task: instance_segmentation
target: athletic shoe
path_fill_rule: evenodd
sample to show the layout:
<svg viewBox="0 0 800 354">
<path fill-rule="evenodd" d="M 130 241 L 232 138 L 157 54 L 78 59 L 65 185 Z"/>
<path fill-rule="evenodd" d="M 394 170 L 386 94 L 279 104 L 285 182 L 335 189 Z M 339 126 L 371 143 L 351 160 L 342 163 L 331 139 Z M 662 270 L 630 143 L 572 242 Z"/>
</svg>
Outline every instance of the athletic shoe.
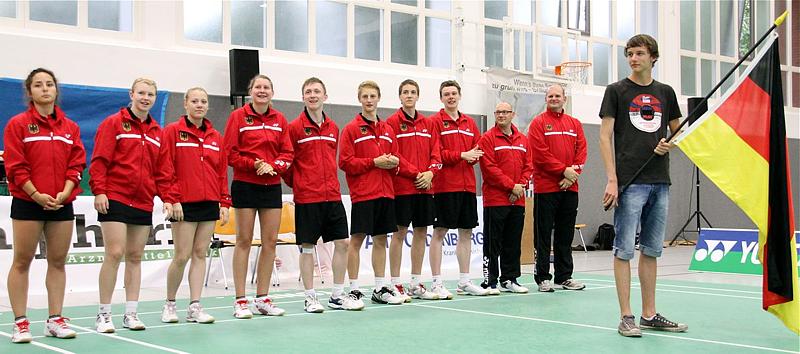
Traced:
<svg viewBox="0 0 800 354">
<path fill-rule="evenodd" d="M 27 318 L 22 318 L 22 319 L 15 321 L 11 339 L 12 343 L 28 343 L 32 341 L 32 336 L 29 329 L 30 323 Z"/>
<path fill-rule="evenodd" d="M 541 292 L 554 292 L 554 290 L 550 281 L 548 280 L 544 280 L 538 284 L 538 291 Z"/>
<path fill-rule="evenodd" d="M 365 305 L 362 299 L 363 295 L 359 290 L 352 290 L 349 294 L 339 297 L 330 297 L 328 303 L 328 307 L 332 309 L 338 309 L 355 311 L 362 310 Z"/>
<path fill-rule="evenodd" d="M 528 293 L 529 289 L 526 287 L 519 285 L 516 280 L 508 280 L 500 284 L 499 291 L 505 292 L 518 293 Z"/>
<path fill-rule="evenodd" d="M 199 302 L 195 302 L 190 304 L 187 310 L 187 314 L 186 319 L 189 322 L 194 322 L 204 324 L 210 324 L 214 322 L 215 318 L 204 311 L 203 307 Z"/>
<path fill-rule="evenodd" d="M 306 295 L 305 298 L 305 312 L 312 313 L 322 313 L 324 310 L 324 308 L 320 303 L 316 295 Z"/>
<path fill-rule="evenodd" d="M 238 319 L 249 319 L 253 317 L 253 313 L 251 311 L 249 307 L 249 302 L 246 298 L 237 299 L 234 303 L 234 312 L 233 316 Z"/>
<path fill-rule="evenodd" d="M 488 295 L 500 295 L 501 290 L 497 288 L 497 285 L 491 285 L 485 288 L 488 292 Z"/>
<path fill-rule="evenodd" d="M 585 284 L 576 281 L 572 279 L 567 279 L 566 281 L 562 282 L 559 285 L 563 288 L 561 289 L 570 290 L 581 290 L 585 289 Z"/>
<path fill-rule="evenodd" d="M 401 304 L 405 301 L 403 297 L 395 296 L 392 290 L 388 286 L 384 286 L 379 289 L 373 290 L 371 299 L 373 303 L 386 304 L 397 305 Z"/>
<path fill-rule="evenodd" d="M 407 289 L 407 295 L 413 298 L 421 299 L 426 300 L 439 300 L 439 295 L 432 291 L 428 291 L 424 286 L 424 285 L 420 283 L 416 286 L 412 288 Z"/>
<path fill-rule="evenodd" d="M 96 331 L 99 333 L 115 333 L 115 327 L 112 321 L 111 313 L 98 313 L 97 316 L 95 326 L 96 324 Z"/>
<path fill-rule="evenodd" d="M 437 295 L 439 300 L 449 300 L 453 298 L 453 294 L 443 286 L 443 284 L 438 283 L 434 283 L 432 288 L 431 291 Z"/>
<path fill-rule="evenodd" d="M 50 336 L 63 339 L 72 338 L 76 337 L 76 332 L 67 326 L 66 321 L 70 319 L 60 316 L 56 317 L 47 319 L 44 331 L 44 336 Z"/>
<path fill-rule="evenodd" d="M 618 333 L 625 337 L 641 337 L 641 332 L 640 328 L 636 325 L 635 320 L 635 316 L 624 316 L 623 317 L 618 327 Z"/>
<path fill-rule="evenodd" d="M 462 295 L 484 296 L 488 295 L 488 290 L 480 287 L 474 284 L 470 281 L 466 281 L 468 282 L 458 284 L 457 294 Z"/>
<path fill-rule="evenodd" d="M 176 307 L 176 303 L 173 301 L 166 301 L 164 305 L 162 310 L 161 321 L 164 323 L 177 323 L 179 320 L 177 313 Z"/>
<path fill-rule="evenodd" d="M 394 296 L 401 297 L 404 301 L 406 303 L 410 303 L 412 299 L 410 295 L 408 295 L 406 290 L 402 284 L 395 284 L 394 287 L 393 292 Z"/>
<path fill-rule="evenodd" d="M 286 311 L 282 309 L 277 307 L 272 303 L 271 299 L 267 297 L 261 298 L 256 298 L 254 302 L 255 308 L 260 314 L 268 316 L 282 316 Z"/>
<path fill-rule="evenodd" d="M 123 327 L 132 330 L 145 330 L 146 328 L 145 324 L 139 319 L 137 313 L 133 312 L 125 313 L 123 317 Z"/>
<path fill-rule="evenodd" d="M 667 319 L 658 313 L 650 320 L 645 319 L 644 317 L 640 317 L 640 328 L 645 329 L 662 331 L 673 332 L 686 332 L 688 329 L 688 325 L 671 321 Z"/>
</svg>

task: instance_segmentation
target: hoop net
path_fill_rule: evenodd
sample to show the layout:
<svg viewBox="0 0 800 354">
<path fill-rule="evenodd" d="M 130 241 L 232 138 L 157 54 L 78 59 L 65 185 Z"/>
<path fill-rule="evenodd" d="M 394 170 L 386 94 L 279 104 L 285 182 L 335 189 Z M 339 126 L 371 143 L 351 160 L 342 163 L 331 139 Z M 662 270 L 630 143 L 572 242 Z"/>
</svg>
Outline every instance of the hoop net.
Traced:
<svg viewBox="0 0 800 354">
<path fill-rule="evenodd" d="M 556 75 L 564 77 L 567 80 L 575 84 L 587 84 L 589 71 L 592 65 L 592 62 L 580 61 L 567 61 L 569 62 L 564 62 L 554 68 Z"/>
</svg>

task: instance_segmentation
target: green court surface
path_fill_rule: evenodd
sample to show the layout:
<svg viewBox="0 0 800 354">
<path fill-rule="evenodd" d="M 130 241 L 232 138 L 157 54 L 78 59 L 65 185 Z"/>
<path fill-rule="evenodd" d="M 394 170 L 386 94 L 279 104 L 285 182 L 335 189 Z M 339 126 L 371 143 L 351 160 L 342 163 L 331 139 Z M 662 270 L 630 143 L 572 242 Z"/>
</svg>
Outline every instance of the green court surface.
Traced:
<svg viewBox="0 0 800 354">
<path fill-rule="evenodd" d="M 64 340 L 41 337 L 46 310 L 30 310 L 35 344 L 13 344 L 7 339 L 0 338 L 0 353 L 227 353 L 248 352 L 271 353 L 349 353 L 370 351 L 448 353 L 537 353 L 737 353 L 800 352 L 800 338 L 785 328 L 776 318 L 760 309 L 760 288 L 746 286 L 660 280 L 657 292 L 658 309 L 668 318 L 689 324 L 688 333 L 644 332 L 643 338 L 623 338 L 617 334 L 618 310 L 613 279 L 607 276 L 576 274 L 575 278 L 585 282 L 588 288 L 583 291 L 558 290 L 554 293 L 504 294 L 490 297 L 455 296 L 454 300 L 426 301 L 420 300 L 397 306 L 367 303 L 365 311 L 355 312 L 327 310 L 321 314 L 303 313 L 303 292 L 273 292 L 274 302 L 288 311 L 284 317 L 257 316 L 250 320 L 233 319 L 230 297 L 207 298 L 202 301 L 208 312 L 217 318 L 216 324 L 205 325 L 183 322 L 184 311 L 178 312 L 182 322 L 175 324 L 160 324 L 161 300 L 140 303 L 140 317 L 148 326 L 147 330 L 136 332 L 121 329 L 121 316 L 115 316 L 117 334 L 103 335 L 93 332 L 96 305 L 67 308 L 64 312 L 80 335 L 76 339 Z M 0 335 L 9 337 L 13 318 L 10 312 L 0 315 Z M 638 283 L 634 283 L 632 297 L 634 309 L 640 307 Z M 328 292 L 320 292 L 320 299 L 325 305 Z M 186 307 L 186 299 L 178 301 L 180 309 Z M 122 304 L 114 306 L 114 312 L 120 314 Z"/>
</svg>

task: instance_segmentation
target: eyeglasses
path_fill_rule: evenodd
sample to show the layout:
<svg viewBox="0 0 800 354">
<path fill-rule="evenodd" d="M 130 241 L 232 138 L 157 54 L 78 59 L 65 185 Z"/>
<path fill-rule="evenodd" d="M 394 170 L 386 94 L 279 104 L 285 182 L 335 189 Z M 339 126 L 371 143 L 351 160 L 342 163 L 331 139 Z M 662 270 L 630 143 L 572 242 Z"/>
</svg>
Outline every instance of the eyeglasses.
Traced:
<svg viewBox="0 0 800 354">
<path fill-rule="evenodd" d="M 509 114 L 513 113 L 513 111 L 507 110 L 498 110 L 494 112 L 497 115 L 502 115 Z"/>
</svg>

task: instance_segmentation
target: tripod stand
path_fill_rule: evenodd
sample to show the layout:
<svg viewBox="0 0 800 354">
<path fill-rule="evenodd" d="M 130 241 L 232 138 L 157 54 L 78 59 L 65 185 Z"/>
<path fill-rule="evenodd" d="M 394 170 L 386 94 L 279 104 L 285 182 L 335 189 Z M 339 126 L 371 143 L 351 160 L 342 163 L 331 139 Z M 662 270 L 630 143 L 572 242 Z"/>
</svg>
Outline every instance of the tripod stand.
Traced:
<svg viewBox="0 0 800 354">
<path fill-rule="evenodd" d="M 700 209 L 700 179 L 699 177 L 700 173 L 699 168 L 695 166 L 694 174 L 695 178 L 695 191 L 696 195 L 695 204 L 695 210 L 671 240 L 668 246 L 673 246 L 679 237 L 683 239 L 682 243 L 691 245 L 695 245 L 695 242 L 688 240 L 685 236 L 685 232 L 698 232 L 698 238 L 701 226 L 701 217 L 709 227 L 713 227 Z M 696 222 L 696 230 L 686 230 L 686 228 L 694 218 Z"/>
</svg>

